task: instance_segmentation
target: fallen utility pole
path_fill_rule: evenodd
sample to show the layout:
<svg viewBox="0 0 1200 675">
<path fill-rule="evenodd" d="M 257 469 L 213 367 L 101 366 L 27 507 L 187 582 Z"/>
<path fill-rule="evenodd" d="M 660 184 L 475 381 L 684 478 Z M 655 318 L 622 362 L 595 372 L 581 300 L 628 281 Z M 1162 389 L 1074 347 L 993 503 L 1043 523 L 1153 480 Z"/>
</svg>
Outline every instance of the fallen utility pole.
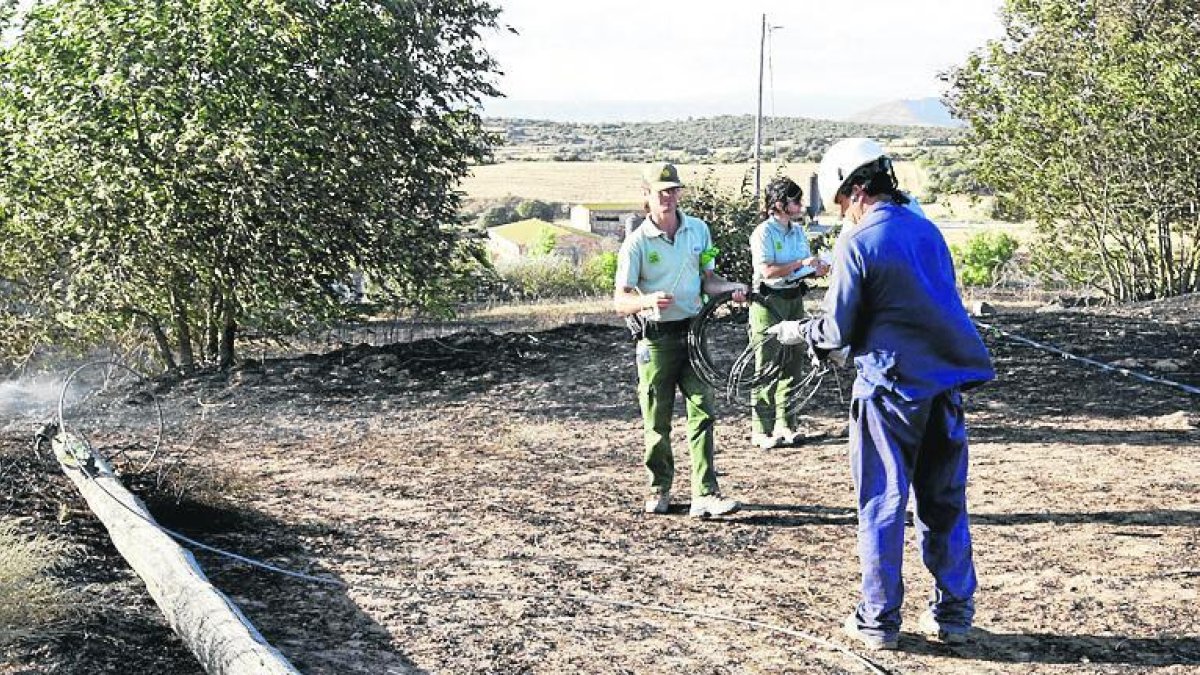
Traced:
<svg viewBox="0 0 1200 675">
<path fill-rule="evenodd" d="M 186 644 L 209 675 L 299 675 L 299 671 L 276 649 L 269 644 L 229 598 L 213 586 L 189 552 L 182 548 L 159 527 L 140 500 L 124 488 L 107 462 L 96 454 L 82 438 L 69 432 L 59 432 L 52 440 L 55 455 L 63 471 L 79 490 L 93 512 L 105 526 L 116 548 L 142 580 L 172 628 Z"/>
</svg>

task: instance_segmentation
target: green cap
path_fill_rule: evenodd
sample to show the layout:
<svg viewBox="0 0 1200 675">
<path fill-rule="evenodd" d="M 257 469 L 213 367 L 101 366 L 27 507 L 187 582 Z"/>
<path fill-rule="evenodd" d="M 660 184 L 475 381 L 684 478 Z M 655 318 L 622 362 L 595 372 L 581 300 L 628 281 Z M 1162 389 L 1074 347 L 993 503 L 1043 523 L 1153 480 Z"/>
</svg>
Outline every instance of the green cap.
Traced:
<svg viewBox="0 0 1200 675">
<path fill-rule="evenodd" d="M 643 184 L 651 190 L 655 192 L 671 188 L 683 187 L 676 167 L 670 163 L 662 162 L 645 167 L 642 173 Z"/>
</svg>

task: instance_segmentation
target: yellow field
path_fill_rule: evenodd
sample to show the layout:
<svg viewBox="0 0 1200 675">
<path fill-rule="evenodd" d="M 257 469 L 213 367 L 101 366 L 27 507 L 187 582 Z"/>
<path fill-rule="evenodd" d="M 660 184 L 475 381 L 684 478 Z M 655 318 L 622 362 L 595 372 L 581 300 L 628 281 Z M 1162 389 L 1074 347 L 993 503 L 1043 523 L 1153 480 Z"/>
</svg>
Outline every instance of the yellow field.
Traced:
<svg viewBox="0 0 1200 675">
<path fill-rule="evenodd" d="M 460 184 L 469 201 L 494 200 L 508 196 L 566 203 L 639 201 L 640 197 L 640 172 L 643 164 L 619 162 L 570 162 L 536 161 L 532 162 L 508 162 L 474 167 L 471 174 Z M 744 180 L 753 181 L 753 165 L 749 163 L 733 164 L 682 164 L 677 166 L 685 183 L 695 183 L 710 175 L 722 186 L 734 191 Z M 936 220 L 982 220 L 988 211 L 988 201 L 974 203 L 967 197 L 953 196 L 925 206 L 927 213 Z M 764 185 L 779 171 L 797 180 L 807 191 L 809 177 L 816 172 L 816 163 L 797 163 L 788 165 L 763 165 L 762 173 Z M 898 162 L 895 169 L 902 189 L 918 195 L 924 194 L 925 174 L 914 162 Z"/>
<path fill-rule="evenodd" d="M 535 162 L 510 162 L 474 167 L 472 175 L 463 181 L 462 186 L 470 200 L 497 199 L 509 195 L 525 198 L 569 203 L 588 202 L 636 201 L 640 199 L 640 174 L 643 164 L 619 162 L 570 162 L 539 161 Z M 723 186 L 734 189 L 746 178 L 753 182 L 752 163 L 739 164 L 677 164 L 684 183 L 695 183 L 710 173 Z M 801 179 L 815 172 L 816 163 L 805 163 L 784 166 L 784 173 L 805 184 Z M 764 164 L 762 171 L 764 184 L 773 176 L 777 166 Z"/>
</svg>

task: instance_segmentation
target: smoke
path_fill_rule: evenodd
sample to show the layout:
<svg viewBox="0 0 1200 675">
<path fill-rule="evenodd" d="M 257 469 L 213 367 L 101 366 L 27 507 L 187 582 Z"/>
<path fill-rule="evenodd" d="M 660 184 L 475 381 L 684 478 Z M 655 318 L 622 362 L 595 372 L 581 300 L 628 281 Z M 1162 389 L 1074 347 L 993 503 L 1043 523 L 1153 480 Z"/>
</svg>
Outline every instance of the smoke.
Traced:
<svg viewBox="0 0 1200 675">
<path fill-rule="evenodd" d="M 108 361 L 98 361 L 77 367 L 70 375 L 46 373 L 0 382 L 0 433 L 30 433 L 38 431 L 49 421 L 58 420 L 60 401 L 62 406 L 61 421 L 70 430 L 85 437 L 96 452 L 111 462 L 116 458 L 124 464 L 144 468 L 155 456 L 161 444 L 164 432 L 161 407 L 145 381 L 131 371 Z"/>
<path fill-rule="evenodd" d="M 13 421 L 13 418 L 23 418 L 36 417 L 44 419 L 50 418 L 56 409 L 64 380 L 61 376 L 41 375 L 0 382 L 0 423 Z"/>
</svg>

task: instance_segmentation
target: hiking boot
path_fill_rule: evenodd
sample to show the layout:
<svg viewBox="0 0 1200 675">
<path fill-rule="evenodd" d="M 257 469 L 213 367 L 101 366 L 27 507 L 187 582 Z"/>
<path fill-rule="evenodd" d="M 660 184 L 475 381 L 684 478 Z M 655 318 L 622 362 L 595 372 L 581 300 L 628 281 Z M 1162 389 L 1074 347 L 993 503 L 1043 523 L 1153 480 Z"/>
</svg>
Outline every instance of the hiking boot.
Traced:
<svg viewBox="0 0 1200 675">
<path fill-rule="evenodd" d="M 707 495 L 693 497 L 689 512 L 689 516 L 703 518 L 718 517 L 732 514 L 737 512 L 741 506 L 736 500 L 724 498 L 718 492 Z"/>
<path fill-rule="evenodd" d="M 786 445 L 795 446 L 800 445 L 823 438 L 826 435 L 820 431 L 810 432 L 794 430 L 788 427 L 784 427 L 775 434 L 780 440 L 781 444 Z"/>
<path fill-rule="evenodd" d="M 898 636 L 894 635 L 889 637 L 884 637 L 866 633 L 859 627 L 856 615 L 852 613 L 845 620 L 843 624 L 843 632 L 848 636 L 857 640 L 867 648 L 874 651 L 885 650 L 894 650 L 898 649 Z"/>
<path fill-rule="evenodd" d="M 927 610 L 919 617 L 917 626 L 919 631 L 924 634 L 930 639 L 946 644 L 964 644 L 967 640 L 969 629 L 941 624 L 934 616 L 932 610 Z"/>
<path fill-rule="evenodd" d="M 655 492 L 649 496 L 644 503 L 644 512 L 648 514 L 665 514 L 669 512 L 670 502 L 670 496 L 669 491 Z"/>
<path fill-rule="evenodd" d="M 762 433 L 756 433 L 752 435 L 752 444 L 757 447 L 764 450 L 781 447 L 784 443 L 778 435 L 770 435 Z"/>
<path fill-rule="evenodd" d="M 785 426 L 775 432 L 775 437 L 777 438 L 780 445 L 794 445 L 803 440 L 803 433 Z"/>
</svg>

